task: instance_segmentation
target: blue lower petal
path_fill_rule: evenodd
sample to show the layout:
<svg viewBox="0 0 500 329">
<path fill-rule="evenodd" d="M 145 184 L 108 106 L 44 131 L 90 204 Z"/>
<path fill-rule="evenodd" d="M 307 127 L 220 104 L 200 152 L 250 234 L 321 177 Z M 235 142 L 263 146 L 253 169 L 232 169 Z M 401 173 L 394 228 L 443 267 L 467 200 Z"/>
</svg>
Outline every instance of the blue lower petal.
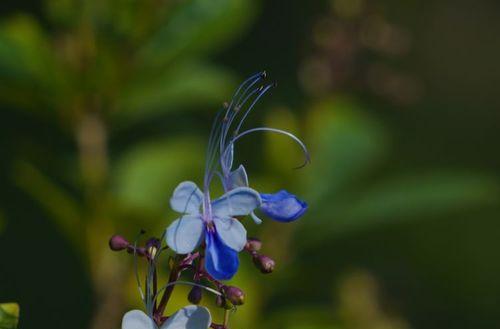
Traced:
<svg viewBox="0 0 500 329">
<path fill-rule="evenodd" d="M 261 207 L 260 208 L 263 213 L 275 220 L 282 222 L 290 222 L 296 220 L 304 214 L 308 207 L 307 203 L 299 199 L 294 195 L 285 190 L 282 190 L 273 194 L 260 194 L 262 201 Z"/>
<path fill-rule="evenodd" d="M 206 241 L 206 254 L 205 267 L 208 273 L 214 278 L 218 280 L 228 280 L 232 278 L 237 271 L 239 266 L 238 252 L 225 245 L 215 230 L 211 232 L 207 230 L 205 239 Z"/>
</svg>

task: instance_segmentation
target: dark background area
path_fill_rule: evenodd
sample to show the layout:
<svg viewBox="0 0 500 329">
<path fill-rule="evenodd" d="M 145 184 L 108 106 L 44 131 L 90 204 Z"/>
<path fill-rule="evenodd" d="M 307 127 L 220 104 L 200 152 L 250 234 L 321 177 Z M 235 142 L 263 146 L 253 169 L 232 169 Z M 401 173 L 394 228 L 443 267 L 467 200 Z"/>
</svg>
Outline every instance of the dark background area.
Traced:
<svg viewBox="0 0 500 329">
<path fill-rule="evenodd" d="M 260 185 L 266 188 L 288 187 L 310 201 L 310 212 L 297 226 L 283 228 L 268 221 L 251 231 L 263 237 L 267 252 L 275 258 L 280 268 L 271 276 L 259 276 L 247 263 L 238 282 L 248 289 L 250 302 L 234 315 L 236 329 L 253 327 L 305 329 L 328 328 L 496 328 L 500 322 L 500 263 L 497 256 L 500 245 L 500 156 L 497 150 L 500 139 L 500 64 L 500 2 L 491 0 L 429 1 L 269 1 L 234 1 L 252 10 L 224 11 L 213 34 L 201 34 L 191 43 L 208 45 L 187 47 L 157 65 L 168 72 L 179 63 L 201 62 L 202 70 L 186 71 L 170 81 L 192 81 L 151 105 L 153 115 L 138 119 L 134 115 L 115 118 L 129 104 L 147 104 L 148 92 L 122 102 L 120 90 L 130 88 L 117 77 L 137 76 L 135 72 L 122 75 L 130 61 L 125 50 L 141 48 L 155 29 L 175 25 L 178 10 L 191 1 L 173 1 L 157 24 L 139 36 L 130 36 L 138 23 L 132 20 L 120 33 L 108 27 L 116 16 L 103 14 L 96 26 L 95 69 L 76 69 L 69 76 L 78 83 L 45 84 L 11 66 L 7 51 L 17 44 L 6 41 L 12 35 L 2 31 L 0 38 L 0 169 L 0 249 L 3 260 L 0 269 L 0 302 L 15 301 L 21 305 L 20 328 L 93 328 L 108 298 L 122 300 L 111 307 L 120 315 L 138 298 L 127 259 L 106 251 L 107 238 L 116 231 L 132 235 L 141 227 L 160 231 L 173 217 L 165 214 L 171 189 L 181 180 L 202 175 L 204 145 L 211 116 L 243 77 L 265 68 L 278 87 L 260 104 L 250 123 L 267 123 L 294 130 L 311 147 L 312 165 L 304 169 L 277 174 L 279 168 L 291 168 L 298 157 L 294 148 L 278 138 L 259 136 L 255 142 L 242 142 L 239 152 Z M 108 176 L 99 181 L 85 170 L 85 157 L 78 139 L 79 122 L 86 122 L 85 110 L 70 112 L 69 104 L 99 104 L 98 110 L 88 110 L 91 116 L 97 113 L 107 130 Z M 47 16 L 47 3 L 38 1 L 1 1 L 2 30 L 31 41 L 27 30 L 4 28 L 11 17 L 21 14 L 31 16 L 55 48 L 59 34 L 78 35 L 80 29 L 69 22 Z M 80 224 L 64 224 L 73 214 L 65 194 L 80 203 Z M 232 29 L 232 20 L 240 22 L 235 33 L 211 44 L 211 39 Z M 141 82 L 159 78 L 148 69 L 138 75 Z M 119 319 L 110 311 L 106 324 L 118 328 Z M 45 49 L 30 48 L 34 58 L 43 58 Z M 132 88 L 157 92 L 149 85 L 132 84 Z M 102 290 L 116 276 L 116 290 Z M 201 6 L 197 15 L 220 9 Z M 165 179 L 144 175 L 168 171 Z M 271 155 L 276 146 L 284 146 L 278 155 Z M 76 239 L 70 226 L 77 225 Z M 190 34 L 179 33 L 179 40 Z"/>
</svg>

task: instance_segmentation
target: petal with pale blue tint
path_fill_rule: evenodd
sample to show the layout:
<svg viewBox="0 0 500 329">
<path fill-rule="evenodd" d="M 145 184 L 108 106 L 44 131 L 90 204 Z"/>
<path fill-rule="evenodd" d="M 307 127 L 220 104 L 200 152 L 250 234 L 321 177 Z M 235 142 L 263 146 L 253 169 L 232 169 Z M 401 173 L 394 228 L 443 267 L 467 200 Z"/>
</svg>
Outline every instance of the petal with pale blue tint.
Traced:
<svg viewBox="0 0 500 329">
<path fill-rule="evenodd" d="M 153 320 L 149 317 L 143 312 L 139 310 L 134 310 L 127 312 L 124 316 L 122 320 L 122 324 L 121 329 L 157 329 L 157 327 Z"/>
<path fill-rule="evenodd" d="M 179 184 L 176 188 L 170 200 L 170 204 L 172 209 L 180 213 L 197 214 L 200 212 L 200 207 L 203 201 L 203 194 L 194 182 L 186 181 Z"/>
<path fill-rule="evenodd" d="M 285 190 L 282 190 L 274 194 L 261 194 L 262 202 L 261 211 L 271 218 L 281 222 L 290 222 L 295 220 L 302 216 L 307 209 L 308 208 L 307 203 L 299 199 L 294 195 L 290 193 Z"/>
<path fill-rule="evenodd" d="M 260 206 L 261 202 L 260 195 L 253 189 L 246 187 L 240 187 L 228 192 L 212 203 L 212 209 L 214 216 L 222 218 L 227 217 L 248 215 L 256 208 Z"/>
<path fill-rule="evenodd" d="M 221 218 L 215 217 L 214 221 L 217 233 L 224 243 L 227 246 L 237 251 L 243 250 L 247 241 L 247 234 L 246 230 L 239 220 L 229 217 Z"/>
<path fill-rule="evenodd" d="M 237 271 L 239 266 L 238 252 L 231 248 L 225 245 L 223 241 L 215 231 L 207 232 L 205 237 L 206 245 L 206 252 L 205 267 L 208 273 L 214 278 L 218 280 L 228 280 L 232 278 Z"/>
<path fill-rule="evenodd" d="M 249 183 L 248 182 L 248 177 L 245 169 L 243 165 L 240 165 L 237 169 L 231 172 L 229 176 L 230 183 L 230 189 L 233 189 L 239 187 L 248 187 Z"/>
<path fill-rule="evenodd" d="M 207 329 L 211 324 L 211 316 L 207 308 L 200 306 L 191 305 L 185 307 L 181 309 L 175 313 L 170 317 L 165 322 L 159 329 Z"/>
<path fill-rule="evenodd" d="M 166 232 L 166 241 L 169 247 L 177 253 L 180 254 L 186 254 L 192 252 L 201 242 L 205 227 L 202 219 L 199 215 L 193 216 L 189 215 L 185 215 L 171 223 Z"/>
</svg>

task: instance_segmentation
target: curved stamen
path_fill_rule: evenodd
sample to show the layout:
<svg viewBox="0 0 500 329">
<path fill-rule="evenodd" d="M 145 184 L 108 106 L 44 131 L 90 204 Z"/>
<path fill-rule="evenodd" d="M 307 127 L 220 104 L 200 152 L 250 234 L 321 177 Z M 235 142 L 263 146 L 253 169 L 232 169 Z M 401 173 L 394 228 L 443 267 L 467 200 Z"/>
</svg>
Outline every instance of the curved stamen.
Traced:
<svg viewBox="0 0 500 329">
<path fill-rule="evenodd" d="M 234 120 L 237 116 L 237 111 L 234 111 L 234 114 L 229 118 L 227 123 L 223 129 L 221 135 L 222 133 L 222 135 L 220 139 L 220 152 L 222 153 L 223 151 L 226 147 L 226 142 L 229 131 L 232 124 Z M 241 109 L 247 102 L 250 98 L 256 94 L 257 94 L 262 91 L 264 87 L 260 86 L 251 91 L 239 104 L 238 102 L 237 108 Z"/>
<path fill-rule="evenodd" d="M 209 136 L 209 140 L 207 144 L 206 155 L 208 160 L 212 153 L 216 143 L 218 140 L 218 138 L 216 138 L 220 132 L 220 127 L 221 123 L 219 120 L 224 109 L 220 109 L 216 114 L 216 115 L 213 121 Z M 205 167 L 205 171 L 208 167 L 208 161 L 207 160 Z"/>
<path fill-rule="evenodd" d="M 266 92 L 270 89 L 276 86 L 275 82 L 274 84 L 270 84 L 263 88 L 263 89 L 260 93 L 254 100 L 245 113 L 242 117 L 236 129 L 235 130 L 235 135 L 237 135 L 238 134 L 240 129 L 248 115 L 254 107 L 255 105 Z"/>
<path fill-rule="evenodd" d="M 228 146 L 225 151 L 226 153 L 229 146 L 233 144 L 239 139 L 244 136 L 250 134 L 254 132 L 263 131 L 268 132 L 272 132 L 284 135 L 294 140 L 301 148 L 304 154 L 305 158 L 305 162 L 299 166 L 293 169 L 299 169 L 310 163 L 310 158 L 309 153 L 304 143 L 297 137 L 291 133 L 283 130 L 274 128 L 266 127 L 256 127 L 258 128 L 253 128 L 245 131 L 239 134 L 232 138 Z"/>
<path fill-rule="evenodd" d="M 265 71 L 263 71 L 254 74 L 241 83 L 233 95 L 231 102 L 228 107 L 228 111 L 234 104 L 234 101 L 243 87 L 252 80 L 257 79 L 261 79 L 266 77 L 267 75 Z M 228 112 L 227 110 L 226 115 Z"/>
<path fill-rule="evenodd" d="M 216 168 L 218 161 L 216 161 L 217 153 L 216 145 L 219 141 L 219 156 L 225 147 L 228 132 L 231 125 L 238 113 L 238 109 L 247 102 L 250 97 L 258 92 L 263 88 L 261 87 L 251 90 L 253 86 L 266 77 L 266 72 L 259 72 L 246 79 L 237 89 L 233 95 L 231 102 L 218 112 L 211 129 L 209 140 L 207 147 L 207 157 L 205 167 L 204 189 L 207 190 L 213 177 L 212 171 Z M 225 113 L 221 121 L 221 115 L 224 111 Z"/>
<path fill-rule="evenodd" d="M 220 138 L 221 129 L 221 123 L 219 119 L 224 109 L 218 111 L 213 122 L 210 134 L 209 141 L 207 145 L 206 158 L 205 168 L 204 183 L 204 189 L 208 188 L 211 179 L 210 177 L 210 173 L 213 169 L 217 153 L 217 145 Z"/>
<path fill-rule="evenodd" d="M 252 77 L 246 80 L 242 83 L 233 97 L 230 104 L 226 110 L 225 121 L 222 128 L 223 133 L 223 137 L 220 141 L 220 147 L 221 153 L 225 146 L 224 144 L 226 137 L 228 131 L 234 118 L 238 114 L 239 110 L 249 97 L 248 95 L 249 91 L 256 83 L 260 81 L 266 77 L 265 71 L 254 75 L 253 81 L 247 86 L 241 95 L 238 95 L 243 86 L 251 80 L 252 80 Z M 241 102 L 244 97 L 245 101 Z M 253 90 L 250 94 L 254 94 Z M 235 99 L 239 96 L 237 100 Z"/>
</svg>

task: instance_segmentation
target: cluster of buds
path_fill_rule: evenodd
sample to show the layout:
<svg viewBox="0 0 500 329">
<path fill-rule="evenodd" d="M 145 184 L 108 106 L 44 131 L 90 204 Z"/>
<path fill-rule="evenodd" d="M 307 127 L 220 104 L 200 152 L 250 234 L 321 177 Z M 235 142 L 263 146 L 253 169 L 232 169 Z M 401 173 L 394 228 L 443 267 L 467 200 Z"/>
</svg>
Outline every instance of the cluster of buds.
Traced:
<svg viewBox="0 0 500 329">
<path fill-rule="evenodd" d="M 259 253 L 262 246 L 262 242 L 256 238 L 249 238 L 245 246 L 245 250 L 251 254 L 254 265 L 264 274 L 267 274 L 273 272 L 275 267 L 275 261 L 269 257 L 265 255 Z"/>
<path fill-rule="evenodd" d="M 286 136 L 300 146 L 306 158 L 301 167 L 309 162 L 309 154 L 303 142 L 290 132 L 271 127 L 244 128 L 244 122 L 258 100 L 276 84 L 265 82 L 266 72 L 260 72 L 245 80 L 236 91 L 231 102 L 226 104 L 216 115 L 208 141 L 204 180 L 201 189 L 192 181 L 183 181 L 174 189 L 169 206 L 181 216 L 171 222 L 160 239 L 152 237 L 145 244 L 131 243 L 121 236 L 115 235 L 109 241 L 110 248 L 115 251 L 126 251 L 134 256 L 137 282 L 146 311 L 135 310 L 128 312 L 123 318 L 122 329 L 171 329 L 178 328 L 203 329 L 227 329 L 229 311 L 245 303 L 245 294 L 239 287 L 225 284 L 237 273 L 239 266 L 239 253 L 246 250 L 251 256 L 254 264 L 264 275 L 273 272 L 276 263 L 269 257 L 260 253 L 262 241 L 248 237 L 243 218 L 251 217 L 256 224 L 263 223 L 257 213 L 279 222 L 290 223 L 300 218 L 307 211 L 308 204 L 284 189 L 273 193 L 262 193 L 252 188 L 245 167 L 241 164 L 236 167 L 234 162 L 235 144 L 245 136 L 259 132 L 273 133 Z M 167 318 L 163 315 L 175 287 L 180 284 L 192 286 L 187 298 L 191 304 Z M 225 311 L 224 324 L 212 323 L 209 310 L 200 305 L 204 290 L 216 295 L 216 304 Z M 158 259 L 166 248 L 173 253 L 169 261 L 170 272 L 168 282 L 162 286 L 158 285 Z M 224 192 L 223 196 L 215 199 L 211 197 L 210 188 L 214 177 L 220 177 Z M 141 282 L 137 269 L 137 258 L 145 258 L 147 266 L 145 284 Z M 188 280 L 180 279 L 184 275 Z"/>
<path fill-rule="evenodd" d="M 165 306 L 176 284 L 189 284 L 189 282 L 183 282 L 179 281 L 180 276 L 185 270 L 189 270 L 193 273 L 192 278 L 192 287 L 187 297 L 188 301 L 194 305 L 199 305 L 203 296 L 203 290 L 216 293 L 215 304 L 219 307 L 227 311 L 232 310 L 236 307 L 244 304 L 245 300 L 245 293 L 239 287 L 231 285 L 227 285 L 212 277 L 203 267 L 203 258 L 200 253 L 196 253 L 185 256 L 181 256 L 171 257 L 169 263 L 171 273 L 168 284 L 164 290 L 163 298 L 157 301 L 156 299 L 161 291 L 157 285 L 157 258 L 163 250 L 168 249 L 168 246 L 162 246 L 161 240 L 155 237 L 149 238 L 141 247 L 135 243 L 130 243 L 127 239 L 120 235 L 113 235 L 109 241 L 109 246 L 111 250 L 119 252 L 124 251 L 138 258 L 145 258 L 150 267 L 147 273 L 152 273 L 152 280 L 146 277 L 146 290 L 151 289 L 151 294 L 155 300 L 153 302 L 153 318 L 158 326 L 169 318 L 162 315 Z M 260 240 L 253 238 L 248 238 L 245 249 L 252 257 L 254 263 L 259 270 L 263 273 L 271 273 L 274 268 L 274 261 L 264 255 L 259 254 L 262 244 Z M 210 328 L 219 329 L 227 329 L 227 324 L 210 323 Z M 209 283 L 212 287 L 204 286 L 204 284 Z M 144 234 L 143 230 L 140 235 Z"/>
<path fill-rule="evenodd" d="M 153 304 L 156 305 L 153 316 L 156 320 L 157 325 L 163 322 L 168 318 L 162 317 L 162 313 L 175 284 L 189 284 L 185 282 L 178 281 L 182 272 L 186 270 L 192 270 L 193 274 L 192 278 L 193 282 L 192 287 L 187 297 L 188 301 L 194 305 L 199 305 L 203 296 L 203 290 L 216 292 L 215 304 L 219 307 L 225 310 L 231 310 L 238 306 L 244 305 L 245 299 L 245 293 L 238 286 L 227 285 L 216 279 L 206 272 L 201 265 L 203 259 L 198 252 L 182 257 L 171 257 L 169 264 L 171 272 L 169 282 L 165 289 L 164 297 L 159 302 L 155 300 Z M 120 235 L 113 235 L 109 241 L 109 246 L 112 251 L 124 251 L 139 258 L 145 258 L 150 266 L 154 267 L 147 272 L 153 272 L 153 280 L 146 279 L 146 284 L 152 292 L 155 297 L 158 297 L 159 291 L 156 281 L 157 265 L 156 260 L 160 253 L 169 247 L 163 246 L 160 239 L 153 237 L 148 239 L 143 246 L 138 246 L 137 243 L 130 243 L 127 239 Z M 262 246 L 261 240 L 254 238 L 248 238 L 245 249 L 251 256 L 254 264 L 262 273 L 267 274 L 273 272 L 276 263 L 269 257 L 260 253 Z M 210 328 L 225 329 L 228 327 L 224 324 L 211 323 Z M 203 286 L 203 282 L 208 282 L 212 287 Z M 143 230 L 140 234 L 144 234 Z"/>
</svg>

